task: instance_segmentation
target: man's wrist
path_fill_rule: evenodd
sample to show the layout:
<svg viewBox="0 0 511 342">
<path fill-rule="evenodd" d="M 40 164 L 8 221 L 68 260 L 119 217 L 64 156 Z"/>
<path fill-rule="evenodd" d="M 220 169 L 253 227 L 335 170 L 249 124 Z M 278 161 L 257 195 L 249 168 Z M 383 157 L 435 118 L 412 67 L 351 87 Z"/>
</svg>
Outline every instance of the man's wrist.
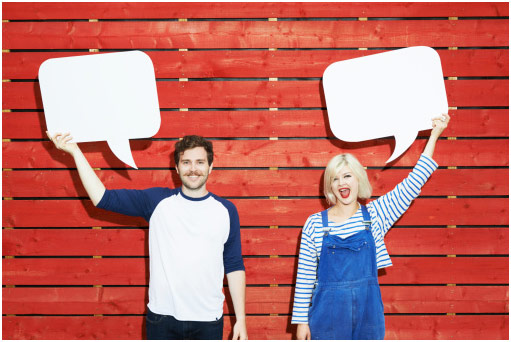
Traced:
<svg viewBox="0 0 511 342">
<path fill-rule="evenodd" d="M 77 146 L 76 148 L 70 149 L 68 153 L 75 159 L 80 156 L 81 153 L 82 155 L 80 148 Z"/>
</svg>

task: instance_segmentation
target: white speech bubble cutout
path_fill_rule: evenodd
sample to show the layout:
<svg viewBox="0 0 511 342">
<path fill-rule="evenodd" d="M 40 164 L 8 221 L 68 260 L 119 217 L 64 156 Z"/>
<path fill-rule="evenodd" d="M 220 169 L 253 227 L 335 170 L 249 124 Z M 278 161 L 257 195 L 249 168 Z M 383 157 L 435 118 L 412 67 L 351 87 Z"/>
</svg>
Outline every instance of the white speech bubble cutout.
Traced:
<svg viewBox="0 0 511 342">
<path fill-rule="evenodd" d="M 128 51 L 102 54 L 50 59 L 42 63 L 39 70 L 39 81 L 47 127 L 50 134 L 70 132 L 74 142 L 106 141 L 112 151 L 120 160 L 136 169 L 128 140 L 151 137 L 158 132 L 161 122 L 154 69 L 151 59 L 148 55 L 140 51 Z"/>
<path fill-rule="evenodd" d="M 330 126 L 334 135 L 343 141 L 356 142 L 391 136 L 395 136 L 396 142 L 394 151 L 387 164 L 405 152 L 414 141 L 419 131 L 433 128 L 431 119 L 449 111 L 440 59 L 436 51 L 430 47 L 416 46 L 333 63 L 326 68 L 323 77 L 323 84 Z"/>
</svg>

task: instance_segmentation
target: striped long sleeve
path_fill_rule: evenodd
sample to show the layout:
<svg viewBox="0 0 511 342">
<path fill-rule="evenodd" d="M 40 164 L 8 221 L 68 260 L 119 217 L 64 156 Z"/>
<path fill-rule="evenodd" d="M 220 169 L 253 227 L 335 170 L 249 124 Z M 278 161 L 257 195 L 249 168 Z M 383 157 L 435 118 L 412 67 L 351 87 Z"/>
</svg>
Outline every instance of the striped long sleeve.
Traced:
<svg viewBox="0 0 511 342">
<path fill-rule="evenodd" d="M 412 202 L 420 193 L 422 187 L 438 166 L 436 162 L 422 154 L 417 164 L 409 175 L 390 192 L 369 203 L 367 207 L 372 221 L 371 227 L 376 247 L 376 260 L 378 269 L 393 265 L 392 264 L 383 239 L 385 235 L 392 226 L 409 207 Z M 323 230 L 321 218 L 321 213 L 315 213 L 308 218 L 302 230 L 297 275 L 292 318 L 292 324 L 308 323 L 308 312 L 316 278 L 317 265 L 321 251 L 323 236 Z M 346 238 L 364 229 L 362 212 L 360 208 L 353 216 L 341 224 L 329 221 L 330 234 Z"/>
</svg>

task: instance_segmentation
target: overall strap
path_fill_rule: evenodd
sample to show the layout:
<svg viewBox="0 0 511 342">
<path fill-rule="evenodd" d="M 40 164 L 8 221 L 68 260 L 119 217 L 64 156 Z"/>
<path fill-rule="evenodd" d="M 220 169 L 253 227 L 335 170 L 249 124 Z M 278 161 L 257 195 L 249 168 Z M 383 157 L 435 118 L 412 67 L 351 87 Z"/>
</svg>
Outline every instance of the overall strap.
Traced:
<svg viewBox="0 0 511 342">
<path fill-rule="evenodd" d="M 323 238 L 326 238 L 330 230 L 330 228 L 328 225 L 328 209 L 327 209 L 321 212 L 322 227 L 324 233 Z M 314 285 L 314 289 L 316 289 L 317 288 L 319 272 L 319 260 L 320 254 L 322 254 L 324 246 L 323 241 L 322 243 L 321 252 L 317 256 L 317 261 L 318 265 L 316 271 L 316 277 Z"/>
<path fill-rule="evenodd" d="M 321 214 L 323 230 L 323 231 L 326 235 L 330 230 L 330 228 L 328 225 L 328 209 L 327 209 L 323 211 L 322 210 Z"/>
<path fill-rule="evenodd" d="M 369 212 L 368 211 L 366 206 L 362 205 L 361 204 L 361 208 L 363 216 L 363 224 L 366 226 L 366 230 L 370 230 L 371 224 L 372 223 Z"/>
</svg>

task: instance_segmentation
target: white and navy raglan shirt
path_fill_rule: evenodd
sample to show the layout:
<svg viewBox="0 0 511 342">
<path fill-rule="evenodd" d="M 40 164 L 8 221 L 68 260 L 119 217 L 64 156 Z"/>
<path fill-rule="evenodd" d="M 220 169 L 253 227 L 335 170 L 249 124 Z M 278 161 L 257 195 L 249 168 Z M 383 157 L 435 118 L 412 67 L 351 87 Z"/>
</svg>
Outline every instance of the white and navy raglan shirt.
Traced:
<svg viewBox="0 0 511 342">
<path fill-rule="evenodd" d="M 184 195 L 180 188 L 174 189 L 156 187 L 144 190 L 107 190 L 98 204 L 99 208 L 131 216 L 141 216 L 149 222 L 149 262 L 150 266 L 149 299 L 148 307 L 152 312 L 163 315 L 170 315 L 178 320 L 187 321 L 213 321 L 219 319 L 223 313 L 224 295 L 222 291 L 224 275 L 237 270 L 245 270 L 241 251 L 239 215 L 233 203 L 211 193 L 201 198 L 192 198 Z"/>
<path fill-rule="evenodd" d="M 375 241 L 376 249 L 376 261 L 378 269 L 391 266 L 392 263 L 384 243 L 384 237 L 390 228 L 409 207 L 414 199 L 420 194 L 421 189 L 434 171 L 439 167 L 434 160 L 423 154 L 410 174 L 390 192 L 367 204 L 367 208 L 371 218 L 371 231 Z M 321 212 L 310 215 L 307 220 L 302 231 L 292 318 L 292 324 L 308 323 L 308 313 L 315 282 L 318 262 L 321 252 L 324 233 L 322 223 Z M 352 217 L 342 223 L 328 222 L 330 229 L 329 234 L 335 235 L 344 239 L 365 229 L 361 207 Z"/>
</svg>

